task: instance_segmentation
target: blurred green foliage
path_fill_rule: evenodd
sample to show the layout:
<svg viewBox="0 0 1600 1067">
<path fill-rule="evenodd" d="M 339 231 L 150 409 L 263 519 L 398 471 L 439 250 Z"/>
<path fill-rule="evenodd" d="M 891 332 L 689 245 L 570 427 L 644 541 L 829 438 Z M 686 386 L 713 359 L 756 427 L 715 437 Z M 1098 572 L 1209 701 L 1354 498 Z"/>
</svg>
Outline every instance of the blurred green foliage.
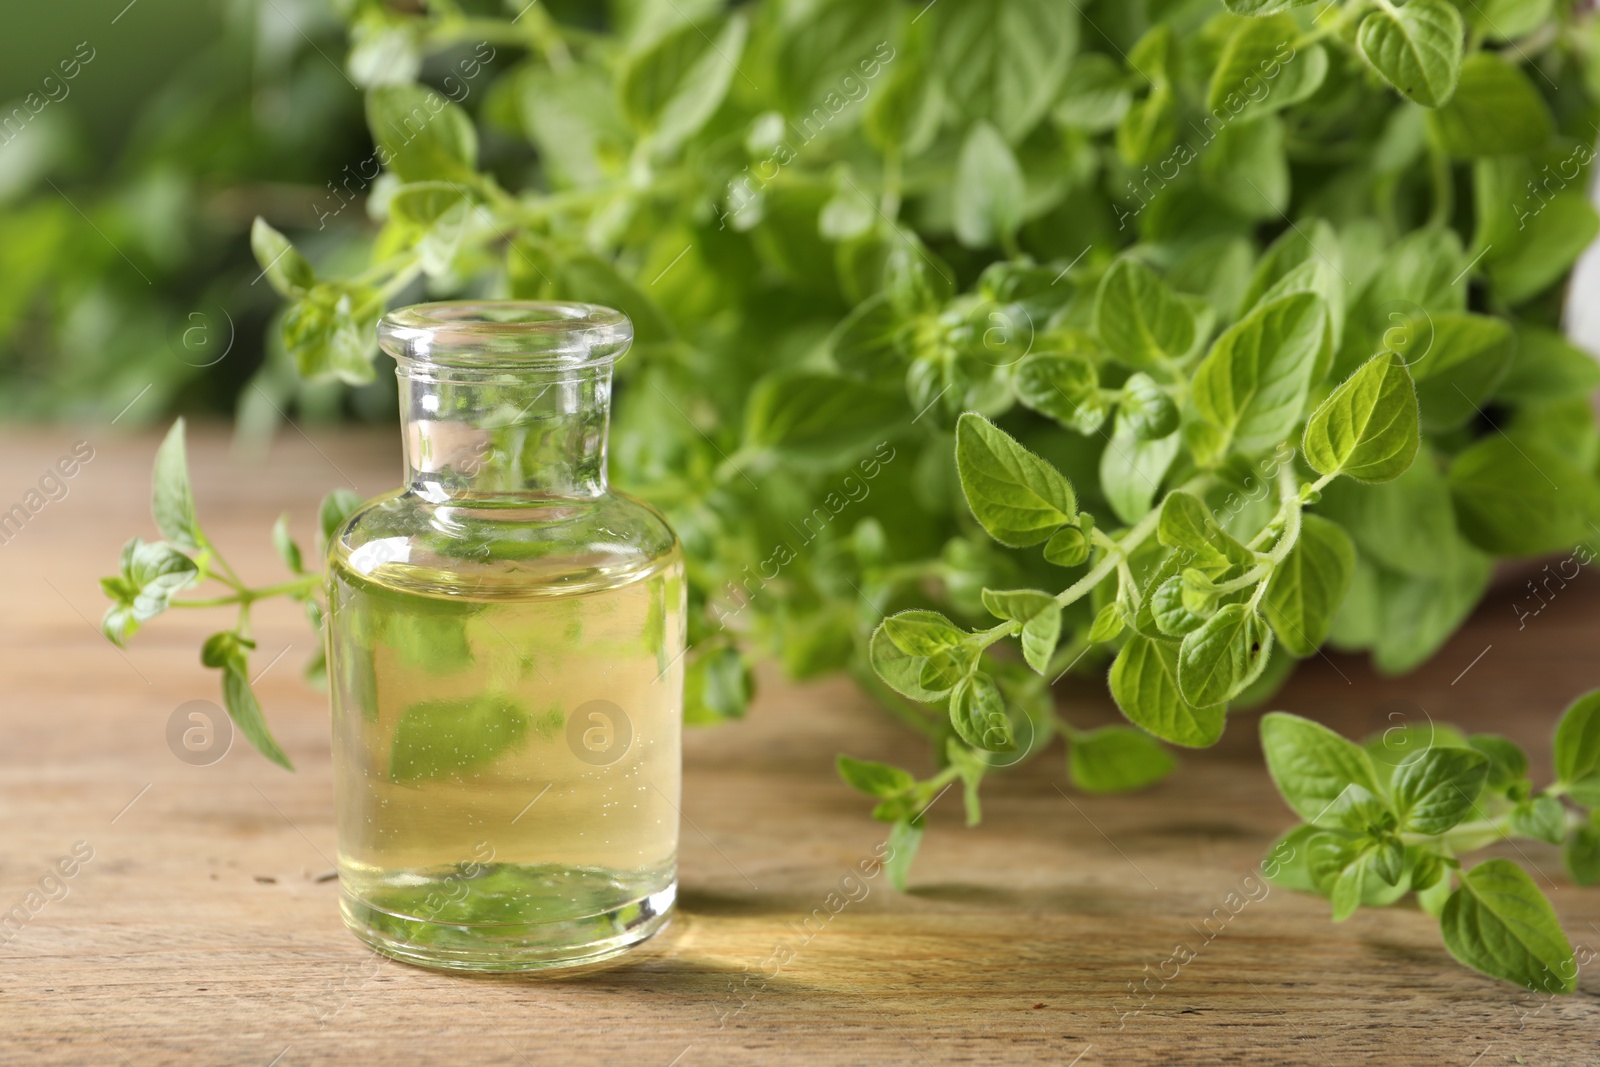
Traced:
<svg viewBox="0 0 1600 1067">
<path fill-rule="evenodd" d="M 0 53 L 0 235 L 0 414 L 10 418 L 114 417 L 137 396 L 121 424 L 156 421 L 175 408 L 230 411 L 267 356 L 268 322 L 278 308 L 250 255 L 247 230 L 258 213 L 295 227 L 315 221 L 310 207 L 331 175 L 360 154 L 366 141 L 359 94 L 330 57 L 342 54 L 344 26 L 317 0 L 243 0 L 128 5 L 34 5 L 8 16 L 8 35 Z M 311 239 L 318 252 L 336 257 L 360 230 L 359 219 L 347 219 L 342 229 Z M 343 391 L 314 386 L 302 394 L 311 413 L 339 411 Z M 280 400 L 297 391 L 291 376 L 276 378 Z"/>
</svg>

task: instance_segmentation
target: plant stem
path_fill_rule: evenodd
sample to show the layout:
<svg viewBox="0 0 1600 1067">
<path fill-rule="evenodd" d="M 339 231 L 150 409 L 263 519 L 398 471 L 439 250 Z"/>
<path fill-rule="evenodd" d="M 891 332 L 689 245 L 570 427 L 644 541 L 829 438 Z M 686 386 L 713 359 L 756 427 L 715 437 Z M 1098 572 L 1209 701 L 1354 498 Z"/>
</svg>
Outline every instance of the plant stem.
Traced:
<svg viewBox="0 0 1600 1067">
<path fill-rule="evenodd" d="M 280 595 L 292 595 L 313 590 L 321 581 L 321 574 L 311 574 L 292 581 L 255 589 L 240 586 L 236 595 L 207 598 L 196 598 L 172 601 L 170 606 L 189 608 L 215 607 L 236 604 L 246 606 L 258 600 Z"/>
<path fill-rule="evenodd" d="M 1427 138 L 1434 198 L 1431 212 L 1428 219 L 1428 226 L 1440 227 L 1448 224 L 1454 209 L 1454 178 L 1449 159 L 1435 136 L 1430 132 Z"/>
</svg>

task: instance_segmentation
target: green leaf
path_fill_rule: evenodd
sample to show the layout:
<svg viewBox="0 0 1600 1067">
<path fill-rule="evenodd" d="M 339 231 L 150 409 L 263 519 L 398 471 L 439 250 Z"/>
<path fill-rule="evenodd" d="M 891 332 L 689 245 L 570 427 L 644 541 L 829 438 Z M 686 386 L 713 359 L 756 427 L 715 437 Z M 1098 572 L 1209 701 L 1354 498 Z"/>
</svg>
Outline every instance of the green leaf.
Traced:
<svg viewBox="0 0 1600 1067">
<path fill-rule="evenodd" d="M 1366 485 L 1346 479 L 1335 480 L 1326 489 L 1318 510 L 1347 530 L 1363 554 L 1387 570 L 1418 576 L 1441 576 L 1451 571 L 1454 553 L 1440 551 L 1440 546 L 1457 542 L 1455 513 L 1445 476 L 1431 455 L 1424 453 L 1402 475 L 1388 482 Z"/>
<path fill-rule="evenodd" d="M 1255 266 L 1241 303 L 1248 310 L 1294 292 L 1317 292 L 1327 303 L 1334 334 L 1342 328 L 1350 282 L 1346 279 L 1347 267 L 1339 235 L 1324 219 L 1310 219 L 1285 230 L 1267 249 Z"/>
<path fill-rule="evenodd" d="M 1600 362 L 1587 352 L 1573 344 L 1557 331 L 1518 323 L 1511 368 L 1493 391 L 1497 400 L 1528 404 L 1581 397 L 1586 398 L 1600 387 Z"/>
<path fill-rule="evenodd" d="M 1317 0 L 1223 0 L 1227 9 L 1235 14 L 1250 16 L 1267 16 L 1296 7 L 1303 6 L 1317 2 Z"/>
<path fill-rule="evenodd" d="M 988 751 L 1011 751 L 1015 746 L 1011 721 L 1005 713 L 1003 696 L 998 686 L 987 673 L 979 671 L 959 680 L 951 694 L 949 707 L 951 722 L 960 738 L 972 747 Z"/>
<path fill-rule="evenodd" d="M 1179 411 L 1170 394 L 1146 373 L 1138 372 L 1129 377 L 1123 385 L 1119 408 L 1119 417 L 1139 440 L 1150 440 L 1167 437 L 1179 429 Z"/>
<path fill-rule="evenodd" d="M 735 15 L 718 26 L 711 23 L 690 23 L 664 35 L 625 60 L 617 83 L 622 112 L 638 131 L 649 135 L 655 148 L 668 155 L 705 125 L 725 98 L 743 52 L 748 27 L 742 15 Z"/>
<path fill-rule="evenodd" d="M 1115 639 L 1125 628 L 1125 620 L 1122 608 L 1118 603 L 1113 602 L 1105 605 L 1097 612 L 1086 638 L 1092 644 L 1104 643 Z"/>
<path fill-rule="evenodd" d="M 1421 334 L 1408 346 L 1408 368 L 1416 385 L 1423 427 L 1436 431 L 1458 428 L 1477 414 L 1509 366 L 1512 354 L 1510 325 L 1503 320 L 1475 314 L 1445 312 L 1429 316 L 1428 322 L 1417 331 Z"/>
<path fill-rule="evenodd" d="M 403 230 L 416 252 L 424 272 L 432 279 L 451 275 L 475 204 L 456 184 L 449 182 L 418 182 L 398 187 L 388 201 L 389 216 L 392 223 Z"/>
<path fill-rule="evenodd" d="M 947 100 L 970 121 L 988 120 L 1014 144 L 1036 125 L 1056 98 L 1078 42 L 1077 9 L 1047 0 L 945 0 L 929 12 L 933 25 L 936 72 Z"/>
<path fill-rule="evenodd" d="M 1185 637 L 1180 650 L 1178 679 L 1183 697 L 1193 705 L 1213 705 L 1225 703 L 1256 678 L 1264 668 L 1272 648 L 1272 632 L 1264 621 L 1249 605 L 1236 603 L 1223 606 L 1199 628 Z"/>
<path fill-rule="evenodd" d="M 1079 525 L 1065 526 L 1052 535 L 1046 543 L 1043 555 L 1046 561 L 1058 566 L 1073 567 L 1080 565 L 1087 560 L 1091 549 L 1090 537 L 1084 530 L 1091 528 L 1083 523 L 1084 515 L 1080 515 Z"/>
<path fill-rule="evenodd" d="M 275 550 L 288 568 L 295 574 L 304 574 L 304 569 L 302 555 L 299 547 L 293 539 L 288 530 L 288 514 L 281 514 L 273 526 L 272 535 Z"/>
<path fill-rule="evenodd" d="M 1160 367 L 1186 354 L 1195 344 L 1196 326 L 1193 310 L 1154 271 L 1137 259 L 1125 256 L 1117 261 L 1103 277 L 1096 296 L 1094 311 L 1094 330 L 1113 357 L 1135 368 L 1148 369 Z"/>
<path fill-rule="evenodd" d="M 205 539 L 199 528 L 186 459 L 184 420 L 180 417 L 174 423 L 156 454 L 152 483 L 152 511 L 157 527 L 165 537 L 178 546 L 192 550 L 198 549 Z"/>
<path fill-rule="evenodd" d="M 1215 610 L 1217 604 L 1213 601 L 1205 614 L 1192 611 L 1184 602 L 1184 580 L 1177 575 L 1162 582 L 1148 597 L 1148 610 L 1156 626 L 1162 634 L 1175 638 L 1181 638 L 1200 628 Z"/>
<path fill-rule="evenodd" d="M 1175 757 L 1147 734 L 1129 727 L 1107 726 L 1079 733 L 1071 740 L 1068 750 L 1068 765 L 1071 778 L 1077 788 L 1090 793 L 1126 792 L 1143 788 L 1167 777 L 1177 765 Z"/>
<path fill-rule="evenodd" d="M 1104 54 L 1091 52 L 1076 57 L 1067 73 L 1053 116 L 1058 124 L 1092 132 L 1103 132 L 1115 128 L 1130 106 L 1133 96 L 1133 85 L 1117 61 Z"/>
<path fill-rule="evenodd" d="M 863 132 L 880 153 L 900 152 L 904 158 L 913 158 L 926 151 L 936 138 L 943 113 L 942 98 L 929 76 L 926 63 L 920 56 L 897 57 L 883 84 L 868 97 L 862 119 Z"/>
<path fill-rule="evenodd" d="M 524 741 L 530 722 L 524 704 L 504 694 L 485 693 L 467 698 L 426 700 L 406 707 L 398 720 L 389 752 L 388 775 L 391 781 L 403 784 L 456 777 L 495 760 Z"/>
<path fill-rule="evenodd" d="M 1550 19 L 1555 0 L 1475 0 L 1464 13 L 1470 25 L 1491 40 L 1510 41 L 1529 35 Z"/>
<path fill-rule="evenodd" d="M 360 496 L 352 490 L 344 489 L 335 489 L 327 494 L 320 503 L 318 514 L 318 526 L 320 537 L 320 544 L 324 553 L 338 531 L 362 503 Z"/>
<path fill-rule="evenodd" d="M 1149 512 L 1163 480 L 1181 448 L 1181 432 L 1153 440 L 1140 440 L 1126 423 L 1119 419 L 1112 436 L 1101 454 L 1100 469 L 1100 488 L 1117 517 L 1127 524 L 1136 523 Z"/>
<path fill-rule="evenodd" d="M 1391 886 L 1398 886 L 1406 874 L 1406 847 L 1398 837 L 1390 835 L 1379 840 L 1372 857 L 1373 870 L 1381 880 Z"/>
<path fill-rule="evenodd" d="M 1461 822 L 1473 812 L 1488 775 L 1489 760 L 1480 753 L 1465 748 L 1435 747 L 1399 765 L 1392 784 L 1395 803 L 1403 830 L 1432 835 L 1442 834 Z"/>
<path fill-rule="evenodd" d="M 1573 799 L 1580 803 L 1591 806 L 1600 805 L 1600 689 L 1579 697 L 1564 712 L 1556 732 L 1553 750 L 1554 767 L 1558 781 Z"/>
<path fill-rule="evenodd" d="M 1110 688 L 1116 703 L 1131 722 L 1163 740 L 1188 747 L 1208 747 L 1220 738 L 1225 722 L 1225 708 L 1221 703 L 1202 706 L 1191 705 L 1178 690 L 1179 663 L 1177 646 L 1135 634 L 1117 655 L 1110 672 Z"/>
<path fill-rule="evenodd" d="M 890 798 L 902 795 L 913 789 L 916 784 L 915 778 L 903 769 L 879 762 L 860 760 L 842 754 L 837 757 L 836 764 L 839 775 L 847 784 L 858 791 L 871 796 Z"/>
<path fill-rule="evenodd" d="M 949 649 L 958 648 L 968 640 L 969 635 L 958 628 L 943 616 L 935 612 L 920 610 L 911 610 L 898 613 L 885 619 L 880 627 L 881 632 L 899 649 L 907 655 L 927 657 Z"/>
<path fill-rule="evenodd" d="M 885 626 L 881 624 L 873 633 L 869 646 L 869 656 L 872 667 L 879 677 L 899 694 L 920 702 L 931 703 L 944 699 L 948 694 L 948 688 L 930 688 L 920 684 L 927 657 L 908 654 L 894 642 Z"/>
<path fill-rule="evenodd" d="M 1010 547 L 1025 547 L 1045 541 L 1056 529 L 1073 521 L 1076 515 L 1076 497 L 1069 482 L 1056 469 L 982 416 L 968 411 L 957 420 L 956 457 L 960 483 L 972 513 L 995 540 Z"/>
<path fill-rule="evenodd" d="M 838 375 L 796 370 L 779 372 L 762 378 L 751 391 L 747 404 L 744 437 L 744 449 L 778 452 L 791 462 L 828 466 L 854 463 L 873 445 L 884 440 L 906 416 L 903 390 L 891 391 Z"/>
<path fill-rule="evenodd" d="M 1013 387 L 1019 401 L 1028 407 L 1055 420 L 1066 428 L 1087 436 L 1098 434 L 1110 410 L 1110 404 L 1100 390 L 1097 372 L 1093 363 L 1083 356 L 1041 352 L 1028 355 L 1013 366 Z"/>
<path fill-rule="evenodd" d="M 256 647 L 256 642 L 243 636 L 236 631 L 230 630 L 215 633 L 209 636 L 202 646 L 201 663 L 208 668 L 219 669 L 232 665 L 243 671 L 247 670 L 248 652 Z"/>
<path fill-rule="evenodd" d="M 984 589 L 981 594 L 985 608 L 998 618 L 1022 622 L 1021 641 L 1025 661 L 1040 674 L 1045 674 L 1059 638 L 1061 626 L 1061 608 L 1052 595 L 1036 590 L 999 591 Z"/>
<path fill-rule="evenodd" d="M 1547 795 L 1540 795 L 1520 802 L 1510 813 L 1509 825 L 1512 832 L 1554 845 L 1562 845 L 1567 833 L 1565 809 L 1557 798 Z"/>
<path fill-rule="evenodd" d="M 1321 474 L 1342 474 L 1363 482 L 1385 482 L 1398 476 L 1410 466 L 1420 446 L 1419 415 L 1415 387 L 1402 356 L 1382 353 L 1364 364 L 1320 405 L 1308 420 L 1301 448 L 1308 463 Z"/>
<path fill-rule="evenodd" d="M 1357 35 L 1357 47 L 1364 58 L 1396 89 L 1415 102 L 1429 108 L 1438 108 L 1452 97 L 1461 74 L 1464 28 L 1460 12 L 1447 0 L 1411 0 L 1402 7 L 1383 5 L 1362 20 Z"/>
<path fill-rule="evenodd" d="M 1533 82 L 1521 69 L 1494 52 L 1480 51 L 1466 57 L 1461 66 L 1457 91 L 1447 104 L 1428 115 L 1430 128 L 1446 152 L 1457 159 L 1531 152 L 1543 146 L 1555 133 L 1551 113 Z"/>
<path fill-rule="evenodd" d="M 1023 172 L 1005 140 L 990 123 L 980 121 L 970 129 L 960 152 L 954 188 L 954 223 L 956 235 L 965 246 L 983 248 L 1010 241 L 1021 223 L 1025 188 Z"/>
<path fill-rule="evenodd" d="M 954 294 L 954 271 L 913 235 L 904 240 L 892 242 L 884 266 L 884 288 L 894 309 L 905 318 L 940 310 Z"/>
<path fill-rule="evenodd" d="M 403 182 L 439 180 L 476 185 L 477 141 L 476 129 L 465 111 L 430 88 L 410 84 L 379 86 L 369 90 L 366 97 L 366 120 L 378 149 L 377 159 Z"/>
<path fill-rule="evenodd" d="M 824 0 L 804 7 L 784 11 L 777 47 L 776 65 L 785 113 L 800 116 L 801 129 L 813 108 L 820 107 L 829 112 L 849 105 L 846 94 L 863 81 L 874 82 L 886 65 L 892 69 L 907 61 L 889 45 L 896 32 L 893 8 L 879 5 L 865 5 L 849 0 Z M 872 84 L 872 94 L 882 92 L 882 85 Z"/>
<path fill-rule="evenodd" d="M 1232 566 L 1254 564 L 1254 554 L 1223 530 L 1205 504 L 1197 497 L 1185 491 L 1175 491 L 1168 494 L 1163 503 L 1157 529 L 1159 543 L 1179 550 L 1185 567 L 1195 567 L 1214 577 Z"/>
<path fill-rule="evenodd" d="M 1257 308 L 1219 337 L 1193 377 L 1193 401 L 1200 416 L 1220 431 L 1218 456 L 1231 447 L 1247 454 L 1270 448 L 1285 438 L 1298 423 L 1304 411 L 1312 377 L 1324 339 L 1326 306 L 1318 295 L 1303 292 L 1291 294 Z"/>
<path fill-rule="evenodd" d="M 1328 54 L 1319 45 L 1303 46 L 1297 51 L 1293 43 L 1302 31 L 1294 16 L 1281 15 L 1240 22 L 1225 44 L 1210 81 L 1204 108 L 1211 113 L 1231 115 L 1234 122 L 1295 105 L 1316 91 L 1328 73 Z"/>
<path fill-rule="evenodd" d="M 1209 576 L 1199 568 L 1186 567 L 1181 571 L 1178 581 L 1180 601 L 1186 611 L 1193 612 L 1203 619 L 1208 619 L 1214 614 L 1221 603 L 1222 594 Z"/>
<path fill-rule="evenodd" d="M 1433 577 L 1408 577 L 1390 574 L 1378 575 L 1379 634 L 1383 636 L 1373 650 L 1373 662 L 1380 672 L 1391 674 L 1407 672 L 1428 659 L 1462 623 L 1486 589 L 1493 569 L 1493 560 L 1465 543 L 1457 536 L 1437 547 L 1445 565 L 1441 574 Z"/>
<path fill-rule="evenodd" d="M 1235 121 L 1223 127 L 1201 157 L 1201 170 L 1209 193 L 1243 216 L 1258 219 L 1279 219 L 1289 206 L 1291 186 L 1283 123 L 1273 115 L 1261 115 L 1246 121 Z"/>
<path fill-rule="evenodd" d="M 267 725 L 242 663 L 229 662 L 222 670 L 222 691 L 226 710 L 235 725 L 256 750 L 271 761 L 288 770 L 294 770 L 292 763 L 273 737 Z"/>
<path fill-rule="evenodd" d="M 1037 672 L 1042 675 L 1047 673 L 1060 636 L 1061 626 L 1061 611 L 1059 607 L 1053 606 L 1027 620 L 1021 633 L 1021 643 L 1025 661 Z"/>
<path fill-rule="evenodd" d="M 1176 94 L 1167 82 L 1157 82 L 1145 98 L 1134 103 L 1123 116 L 1117 127 L 1115 141 L 1118 154 L 1130 168 L 1159 163 L 1172 147 L 1177 137 L 1178 106 Z"/>
<path fill-rule="evenodd" d="M 897 891 L 903 892 L 907 890 L 909 872 L 925 831 L 923 823 L 919 815 L 915 820 L 901 820 L 894 823 L 889 833 L 884 861 L 884 869 L 891 883 Z"/>
<path fill-rule="evenodd" d="M 166 610 L 175 594 L 194 583 L 198 577 L 198 565 L 174 545 L 164 542 L 146 543 L 135 537 L 125 544 L 122 554 L 120 575 L 113 579 L 102 579 L 102 588 L 113 601 L 102 621 L 102 631 L 112 643 L 122 646 L 142 623 Z"/>
<path fill-rule="evenodd" d="M 898 338 L 902 325 L 900 317 L 885 293 L 880 292 L 866 299 L 848 314 L 833 331 L 829 343 L 833 364 L 841 373 L 870 380 L 903 376 L 905 360 Z"/>
<path fill-rule="evenodd" d="M 1500 735 L 1478 734 L 1467 738 L 1467 745 L 1486 756 L 1489 761 L 1487 785 L 1492 790 L 1502 790 L 1527 776 L 1529 764 L 1527 754 L 1514 742 Z"/>
<path fill-rule="evenodd" d="M 1459 961 L 1484 973 L 1516 983 L 1536 992 L 1569 993 L 1576 989 L 1577 964 L 1553 908 L 1526 873 L 1510 859 L 1492 859 L 1462 873 L 1461 886 L 1450 897 L 1441 916 L 1441 930 L 1447 948 Z"/>
<path fill-rule="evenodd" d="M 614 176 L 632 138 L 618 107 L 609 73 L 597 63 L 576 62 L 559 72 L 544 66 L 523 65 L 515 77 L 517 118 L 525 138 L 538 150 L 540 167 L 558 189 L 593 189 Z"/>
<path fill-rule="evenodd" d="M 1362 743 L 1378 770 L 1380 783 L 1391 782 L 1400 767 L 1417 759 L 1422 753 L 1437 747 L 1470 748 L 1464 735 L 1453 727 L 1424 719 L 1420 722 L 1408 721 L 1404 712 L 1391 712 L 1390 721 L 1394 724 L 1369 737 Z"/>
<path fill-rule="evenodd" d="M 1355 550 L 1348 535 L 1338 525 L 1313 515 L 1303 515 L 1300 537 L 1285 559 L 1274 569 L 1262 604 L 1263 612 L 1285 648 L 1299 658 L 1312 655 L 1328 637 L 1335 615 L 1350 586 L 1355 567 Z"/>
<path fill-rule="evenodd" d="M 250 235 L 252 252 L 264 275 L 275 291 L 287 298 L 294 299 L 304 296 L 316 282 L 315 274 L 310 264 L 281 233 L 257 216 L 253 222 Z"/>
<path fill-rule="evenodd" d="M 1354 856 L 1351 862 L 1340 870 L 1330 888 L 1330 899 L 1332 906 L 1332 918 L 1334 922 L 1343 922 L 1360 907 L 1369 890 L 1369 882 L 1375 874 L 1374 867 L 1375 854 L 1371 846 Z"/>
<path fill-rule="evenodd" d="M 1583 886 L 1590 886 L 1600 882 L 1600 827 L 1591 821 L 1574 829 L 1566 840 L 1563 850 L 1563 859 L 1568 871 L 1576 884 Z"/>
<path fill-rule="evenodd" d="M 1507 305 L 1520 304 L 1538 295 L 1565 277 L 1573 264 L 1600 232 L 1600 215 L 1584 194 L 1575 191 L 1555 196 L 1525 220 L 1525 227 L 1516 238 L 1490 248 L 1483 261 L 1496 296 Z"/>
<path fill-rule="evenodd" d="M 1592 535 L 1588 524 L 1600 515 L 1600 491 L 1591 475 L 1549 447 L 1529 439 L 1519 443 L 1499 432 L 1467 448 L 1456 457 L 1447 476 L 1462 535 L 1484 551 L 1507 556 L 1535 555 L 1566 549 Z"/>
<path fill-rule="evenodd" d="M 1348 786 L 1356 785 L 1374 794 L 1381 793 L 1372 759 L 1361 747 L 1315 722 L 1283 712 L 1272 712 L 1262 717 L 1260 729 L 1261 743 L 1271 777 L 1291 809 L 1304 820 L 1316 820 Z"/>
</svg>

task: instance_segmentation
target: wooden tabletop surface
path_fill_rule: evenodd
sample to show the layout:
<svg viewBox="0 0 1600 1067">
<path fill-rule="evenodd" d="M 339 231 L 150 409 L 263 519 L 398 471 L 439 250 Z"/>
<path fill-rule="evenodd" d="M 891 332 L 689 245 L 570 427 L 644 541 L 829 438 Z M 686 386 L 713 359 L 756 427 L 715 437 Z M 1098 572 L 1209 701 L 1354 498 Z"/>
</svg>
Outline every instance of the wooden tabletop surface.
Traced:
<svg viewBox="0 0 1600 1067">
<path fill-rule="evenodd" d="M 165 739 L 169 717 L 185 700 L 217 700 L 215 676 L 197 663 L 199 639 L 227 621 L 198 610 L 159 618 L 122 653 L 98 636 L 99 587 L 127 536 L 155 537 L 146 501 L 156 437 L 101 428 L 6 431 L 0 512 L 21 501 L 58 458 L 86 439 L 94 457 L 0 551 L 0 826 L 0 912 L 22 904 L 29 920 L 0 948 L 0 1064 L 620 1064 L 649 1067 L 725 1064 L 1469 1064 L 1600 1064 L 1600 968 L 1585 969 L 1574 997 L 1542 998 L 1463 969 L 1447 955 L 1432 919 L 1410 907 L 1365 912 L 1334 926 L 1321 899 L 1251 887 L 1263 851 L 1292 820 L 1263 771 L 1252 714 L 1240 714 L 1216 749 L 1188 755 L 1170 781 L 1136 797 L 1085 797 L 1068 786 L 1059 749 L 985 785 L 983 826 L 966 830 L 957 802 L 936 805 L 908 895 L 873 879 L 833 913 L 826 901 L 883 834 L 831 768 L 839 750 L 927 769 L 927 753 L 844 680 L 789 686 L 770 674 L 747 722 L 691 734 L 686 743 L 681 913 L 667 933 L 610 969 L 566 979 L 451 977 L 377 958 L 343 929 L 337 912 L 327 699 L 298 680 L 313 638 L 292 607 L 270 604 L 259 616 L 260 666 L 287 648 L 258 685 L 272 723 L 299 773 L 281 772 L 238 741 L 222 761 L 198 768 L 175 759 Z M 1380 679 L 1354 656 L 1307 662 L 1274 704 L 1359 735 L 1423 716 L 1510 735 L 1532 749 L 1536 774 L 1548 773 L 1548 738 L 1563 704 L 1600 680 L 1600 580 L 1585 572 L 1519 629 L 1516 588 L 1495 588 L 1467 627 L 1428 665 L 1406 678 Z M 220 428 L 191 438 L 202 523 L 247 578 L 264 583 L 280 574 L 267 531 L 283 510 L 307 545 L 319 496 L 340 483 L 376 494 L 398 477 L 395 435 L 283 432 L 266 458 L 237 456 Z M 1521 845 L 1575 942 L 1600 951 L 1600 891 L 1572 888 L 1552 847 Z M 1078 722 L 1111 722 L 1116 714 L 1099 686 L 1062 683 L 1058 696 Z M 1175 967 L 1178 945 L 1195 957 Z"/>
</svg>

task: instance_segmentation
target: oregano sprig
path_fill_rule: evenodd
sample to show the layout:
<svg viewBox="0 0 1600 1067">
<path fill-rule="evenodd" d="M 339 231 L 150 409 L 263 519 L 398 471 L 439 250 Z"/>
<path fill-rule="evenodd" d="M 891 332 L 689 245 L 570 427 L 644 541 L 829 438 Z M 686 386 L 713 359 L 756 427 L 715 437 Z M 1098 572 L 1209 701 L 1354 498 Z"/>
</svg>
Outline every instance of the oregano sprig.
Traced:
<svg viewBox="0 0 1600 1067">
<path fill-rule="evenodd" d="M 320 573 L 305 573 L 302 553 L 287 531 L 286 516 L 279 519 L 271 534 L 278 553 L 296 578 L 266 587 L 248 587 L 201 528 L 190 483 L 185 444 L 185 423 L 177 419 L 158 450 L 153 473 L 152 514 L 165 540 L 147 543 L 135 537 L 124 549 L 120 574 L 100 580 L 103 589 L 113 602 L 103 617 L 102 632 L 120 647 L 146 622 L 169 609 L 236 607 L 236 624 L 207 638 L 201 651 L 202 665 L 220 671 L 223 703 L 232 721 L 259 752 L 287 770 L 294 767 L 272 735 L 250 682 L 250 655 L 257 645 L 251 636 L 250 611 L 261 600 L 283 596 L 303 604 L 314 629 L 319 630 L 323 611 Z M 349 490 L 338 490 L 324 500 L 319 518 L 323 542 L 360 501 Z M 326 670 L 321 644 L 304 671 L 308 680 L 320 682 Z M 180 598 L 177 594 L 211 583 L 214 595 Z"/>
<path fill-rule="evenodd" d="M 1581 886 L 1600 882 L 1600 820 L 1597 816 L 1594 766 L 1600 766 L 1600 690 L 1577 699 L 1563 714 L 1553 742 L 1558 779 L 1540 791 L 1527 777 L 1528 757 L 1515 743 L 1496 735 L 1464 735 L 1446 725 L 1398 728 L 1358 745 L 1309 720 L 1276 711 L 1262 718 L 1260 732 L 1270 774 L 1290 807 L 1306 821 L 1275 844 L 1275 883 L 1329 897 L 1335 921 L 1347 919 L 1360 907 L 1393 904 L 1409 893 L 1439 922 L 1445 947 L 1463 964 L 1538 992 L 1569 993 L 1576 989 L 1577 963 L 1553 908 L 1528 872 L 1511 859 L 1494 858 L 1469 866 L 1461 856 L 1502 840 L 1521 838 L 1562 845 L 1568 873 Z"/>
</svg>

